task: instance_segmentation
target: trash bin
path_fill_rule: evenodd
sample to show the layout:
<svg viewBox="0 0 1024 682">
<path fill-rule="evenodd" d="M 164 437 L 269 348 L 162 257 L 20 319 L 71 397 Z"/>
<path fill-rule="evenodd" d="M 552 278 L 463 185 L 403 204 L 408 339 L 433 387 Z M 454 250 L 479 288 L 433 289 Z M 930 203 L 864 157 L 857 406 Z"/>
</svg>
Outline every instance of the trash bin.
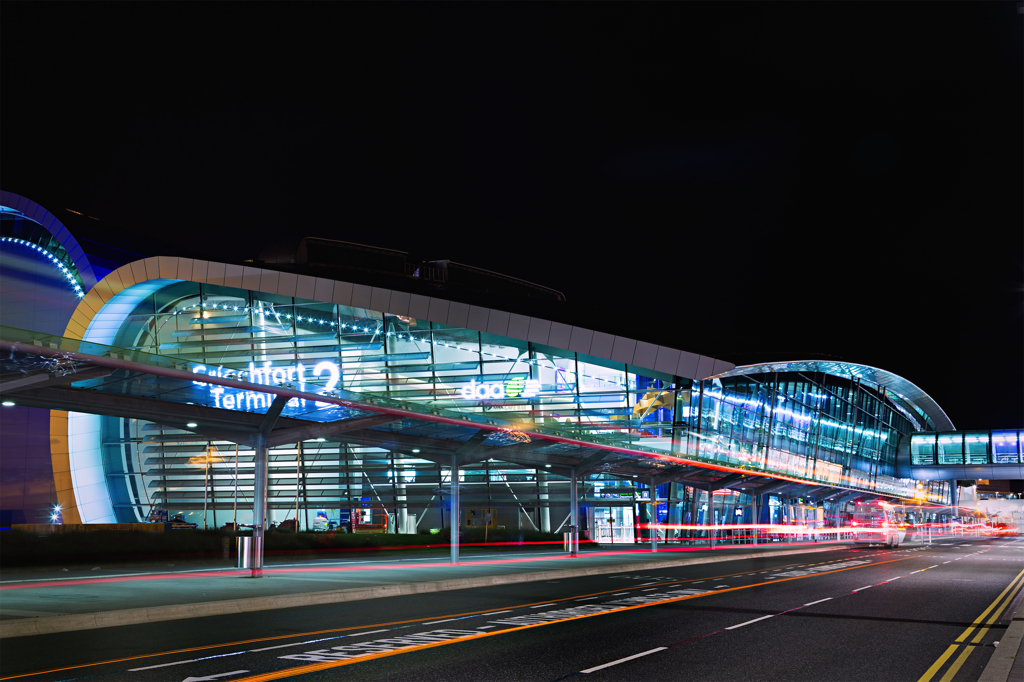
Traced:
<svg viewBox="0 0 1024 682">
<path fill-rule="evenodd" d="M 250 536 L 241 536 L 237 538 L 237 567 L 240 569 L 248 569 L 252 568 L 252 544 L 253 538 Z"/>
</svg>

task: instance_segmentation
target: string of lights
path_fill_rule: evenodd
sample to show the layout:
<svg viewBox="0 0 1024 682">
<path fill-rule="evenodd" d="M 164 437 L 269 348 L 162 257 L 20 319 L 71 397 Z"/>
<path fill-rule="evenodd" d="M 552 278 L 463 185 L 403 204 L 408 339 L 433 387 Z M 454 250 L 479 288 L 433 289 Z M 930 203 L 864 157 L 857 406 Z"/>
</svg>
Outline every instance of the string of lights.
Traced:
<svg viewBox="0 0 1024 682">
<path fill-rule="evenodd" d="M 76 273 L 73 268 L 67 267 L 64 262 L 48 250 L 32 242 L 18 238 L 12 237 L 3 237 L 0 241 L 13 243 L 28 247 L 45 256 L 55 267 L 59 269 L 68 281 L 79 298 L 84 297 L 84 292 Z"/>
</svg>

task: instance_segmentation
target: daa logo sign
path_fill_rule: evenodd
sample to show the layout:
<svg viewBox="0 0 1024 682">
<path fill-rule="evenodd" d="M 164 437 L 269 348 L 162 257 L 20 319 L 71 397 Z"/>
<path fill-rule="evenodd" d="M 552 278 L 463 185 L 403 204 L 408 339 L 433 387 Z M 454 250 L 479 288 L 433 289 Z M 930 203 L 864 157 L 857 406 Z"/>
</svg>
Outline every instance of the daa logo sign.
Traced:
<svg viewBox="0 0 1024 682">
<path fill-rule="evenodd" d="M 536 396 L 541 388 L 538 380 L 517 377 L 504 382 L 487 382 L 479 383 L 474 379 L 460 390 L 461 397 L 466 400 L 500 400 L 508 398 L 530 398 Z"/>
</svg>

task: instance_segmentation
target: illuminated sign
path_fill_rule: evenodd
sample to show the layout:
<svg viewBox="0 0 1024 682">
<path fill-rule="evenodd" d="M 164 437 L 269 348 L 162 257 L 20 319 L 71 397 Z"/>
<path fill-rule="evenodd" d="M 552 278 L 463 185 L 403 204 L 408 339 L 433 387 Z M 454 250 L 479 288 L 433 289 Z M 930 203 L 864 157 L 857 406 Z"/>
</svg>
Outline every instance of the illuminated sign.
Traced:
<svg viewBox="0 0 1024 682">
<path fill-rule="evenodd" d="M 248 370 L 240 370 L 226 369 L 222 367 L 210 368 L 204 365 L 197 365 L 192 369 L 193 373 L 234 379 L 269 386 L 273 386 L 296 382 L 300 391 L 305 392 L 307 381 L 313 381 L 326 374 L 326 383 L 319 393 L 328 393 L 334 390 L 340 380 L 340 368 L 335 362 L 321 361 L 314 366 L 307 378 L 307 367 L 301 363 L 291 366 L 274 367 L 272 361 L 268 361 L 259 367 L 250 361 Z M 269 408 L 273 395 L 257 391 L 247 391 L 216 386 L 211 386 L 210 391 L 214 398 L 216 408 L 253 410 Z M 288 403 L 293 406 L 306 402 L 301 399 L 293 399 Z M 193 380 L 197 386 L 210 386 L 205 382 Z M 316 402 L 317 407 L 328 407 L 330 403 Z"/>
<path fill-rule="evenodd" d="M 247 369 L 225 369 L 222 365 L 216 368 L 199 365 L 193 366 L 192 373 L 238 380 L 270 387 L 283 386 L 297 387 L 300 392 L 307 392 L 307 383 L 318 382 L 311 390 L 323 395 L 331 393 L 339 385 L 342 371 L 337 363 L 329 361 L 320 361 L 311 368 L 301 363 L 288 366 L 274 366 L 270 360 L 259 366 L 250 361 Z M 467 400 L 499 400 L 515 398 L 532 398 L 540 392 L 540 384 L 538 380 L 515 377 L 503 382 L 478 382 L 474 379 L 460 389 L 460 396 Z M 268 408 L 275 396 L 264 391 L 249 391 L 213 385 L 199 380 L 193 380 L 193 385 L 208 386 L 217 408 L 251 411 Z M 297 406 L 305 403 L 305 399 L 293 398 L 288 405 Z M 316 407 L 328 407 L 330 403 L 316 401 Z M 318 384 L 325 381 L 322 387 Z"/>
<path fill-rule="evenodd" d="M 460 390 L 461 398 L 468 400 L 500 400 L 508 398 L 531 398 L 537 395 L 540 389 L 540 384 L 538 380 L 516 377 L 503 382 L 485 382 L 479 383 L 474 379 Z"/>
</svg>

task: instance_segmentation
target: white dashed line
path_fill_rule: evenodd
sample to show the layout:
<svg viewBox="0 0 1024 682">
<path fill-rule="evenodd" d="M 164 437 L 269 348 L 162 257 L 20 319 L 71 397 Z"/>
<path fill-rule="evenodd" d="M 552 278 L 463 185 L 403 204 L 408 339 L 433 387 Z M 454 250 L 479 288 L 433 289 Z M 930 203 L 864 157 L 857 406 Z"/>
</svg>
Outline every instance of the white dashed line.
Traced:
<svg viewBox="0 0 1024 682">
<path fill-rule="evenodd" d="M 460 619 L 456 618 L 451 618 L 449 619 L 438 620 L 422 623 L 425 625 L 430 625 L 439 623 L 452 622 Z"/>
<path fill-rule="evenodd" d="M 867 586 L 853 590 L 853 594 L 854 593 L 873 587 L 873 585 L 868 585 L 870 586 Z"/>
<path fill-rule="evenodd" d="M 594 600 L 600 598 L 596 596 L 592 596 L 594 597 L 590 597 L 578 599 L 574 600 L 576 601 L 581 601 Z"/>
<path fill-rule="evenodd" d="M 483 626 L 476 628 L 479 630 L 483 630 L 495 628 L 497 626 L 491 625 L 487 626 Z"/>
<path fill-rule="evenodd" d="M 511 609 L 507 610 L 503 610 L 494 612 L 491 612 L 480 614 L 485 616 L 501 614 L 508 613 L 512 611 Z"/>
<path fill-rule="evenodd" d="M 628 594 L 628 592 L 622 592 L 620 593 L 616 593 L 611 596 L 619 596 Z"/>
<path fill-rule="evenodd" d="M 727 630 L 732 630 L 773 617 L 776 614 L 772 614 L 751 620 L 749 621 L 725 628 Z"/>
<path fill-rule="evenodd" d="M 667 649 L 667 647 L 659 647 L 654 649 L 620 659 L 615 661 L 591 668 L 579 671 L 584 674 L 587 674 L 613 666 L 625 662 Z"/>
<path fill-rule="evenodd" d="M 826 598 L 817 601 L 805 604 L 804 606 L 809 606 L 821 603 L 827 601 L 831 600 L 833 598 Z"/>
<path fill-rule="evenodd" d="M 532 609 L 543 608 L 541 607 L 551 606 L 557 604 L 554 602 L 550 603 L 547 603 L 534 606 L 530 607 Z"/>
</svg>

